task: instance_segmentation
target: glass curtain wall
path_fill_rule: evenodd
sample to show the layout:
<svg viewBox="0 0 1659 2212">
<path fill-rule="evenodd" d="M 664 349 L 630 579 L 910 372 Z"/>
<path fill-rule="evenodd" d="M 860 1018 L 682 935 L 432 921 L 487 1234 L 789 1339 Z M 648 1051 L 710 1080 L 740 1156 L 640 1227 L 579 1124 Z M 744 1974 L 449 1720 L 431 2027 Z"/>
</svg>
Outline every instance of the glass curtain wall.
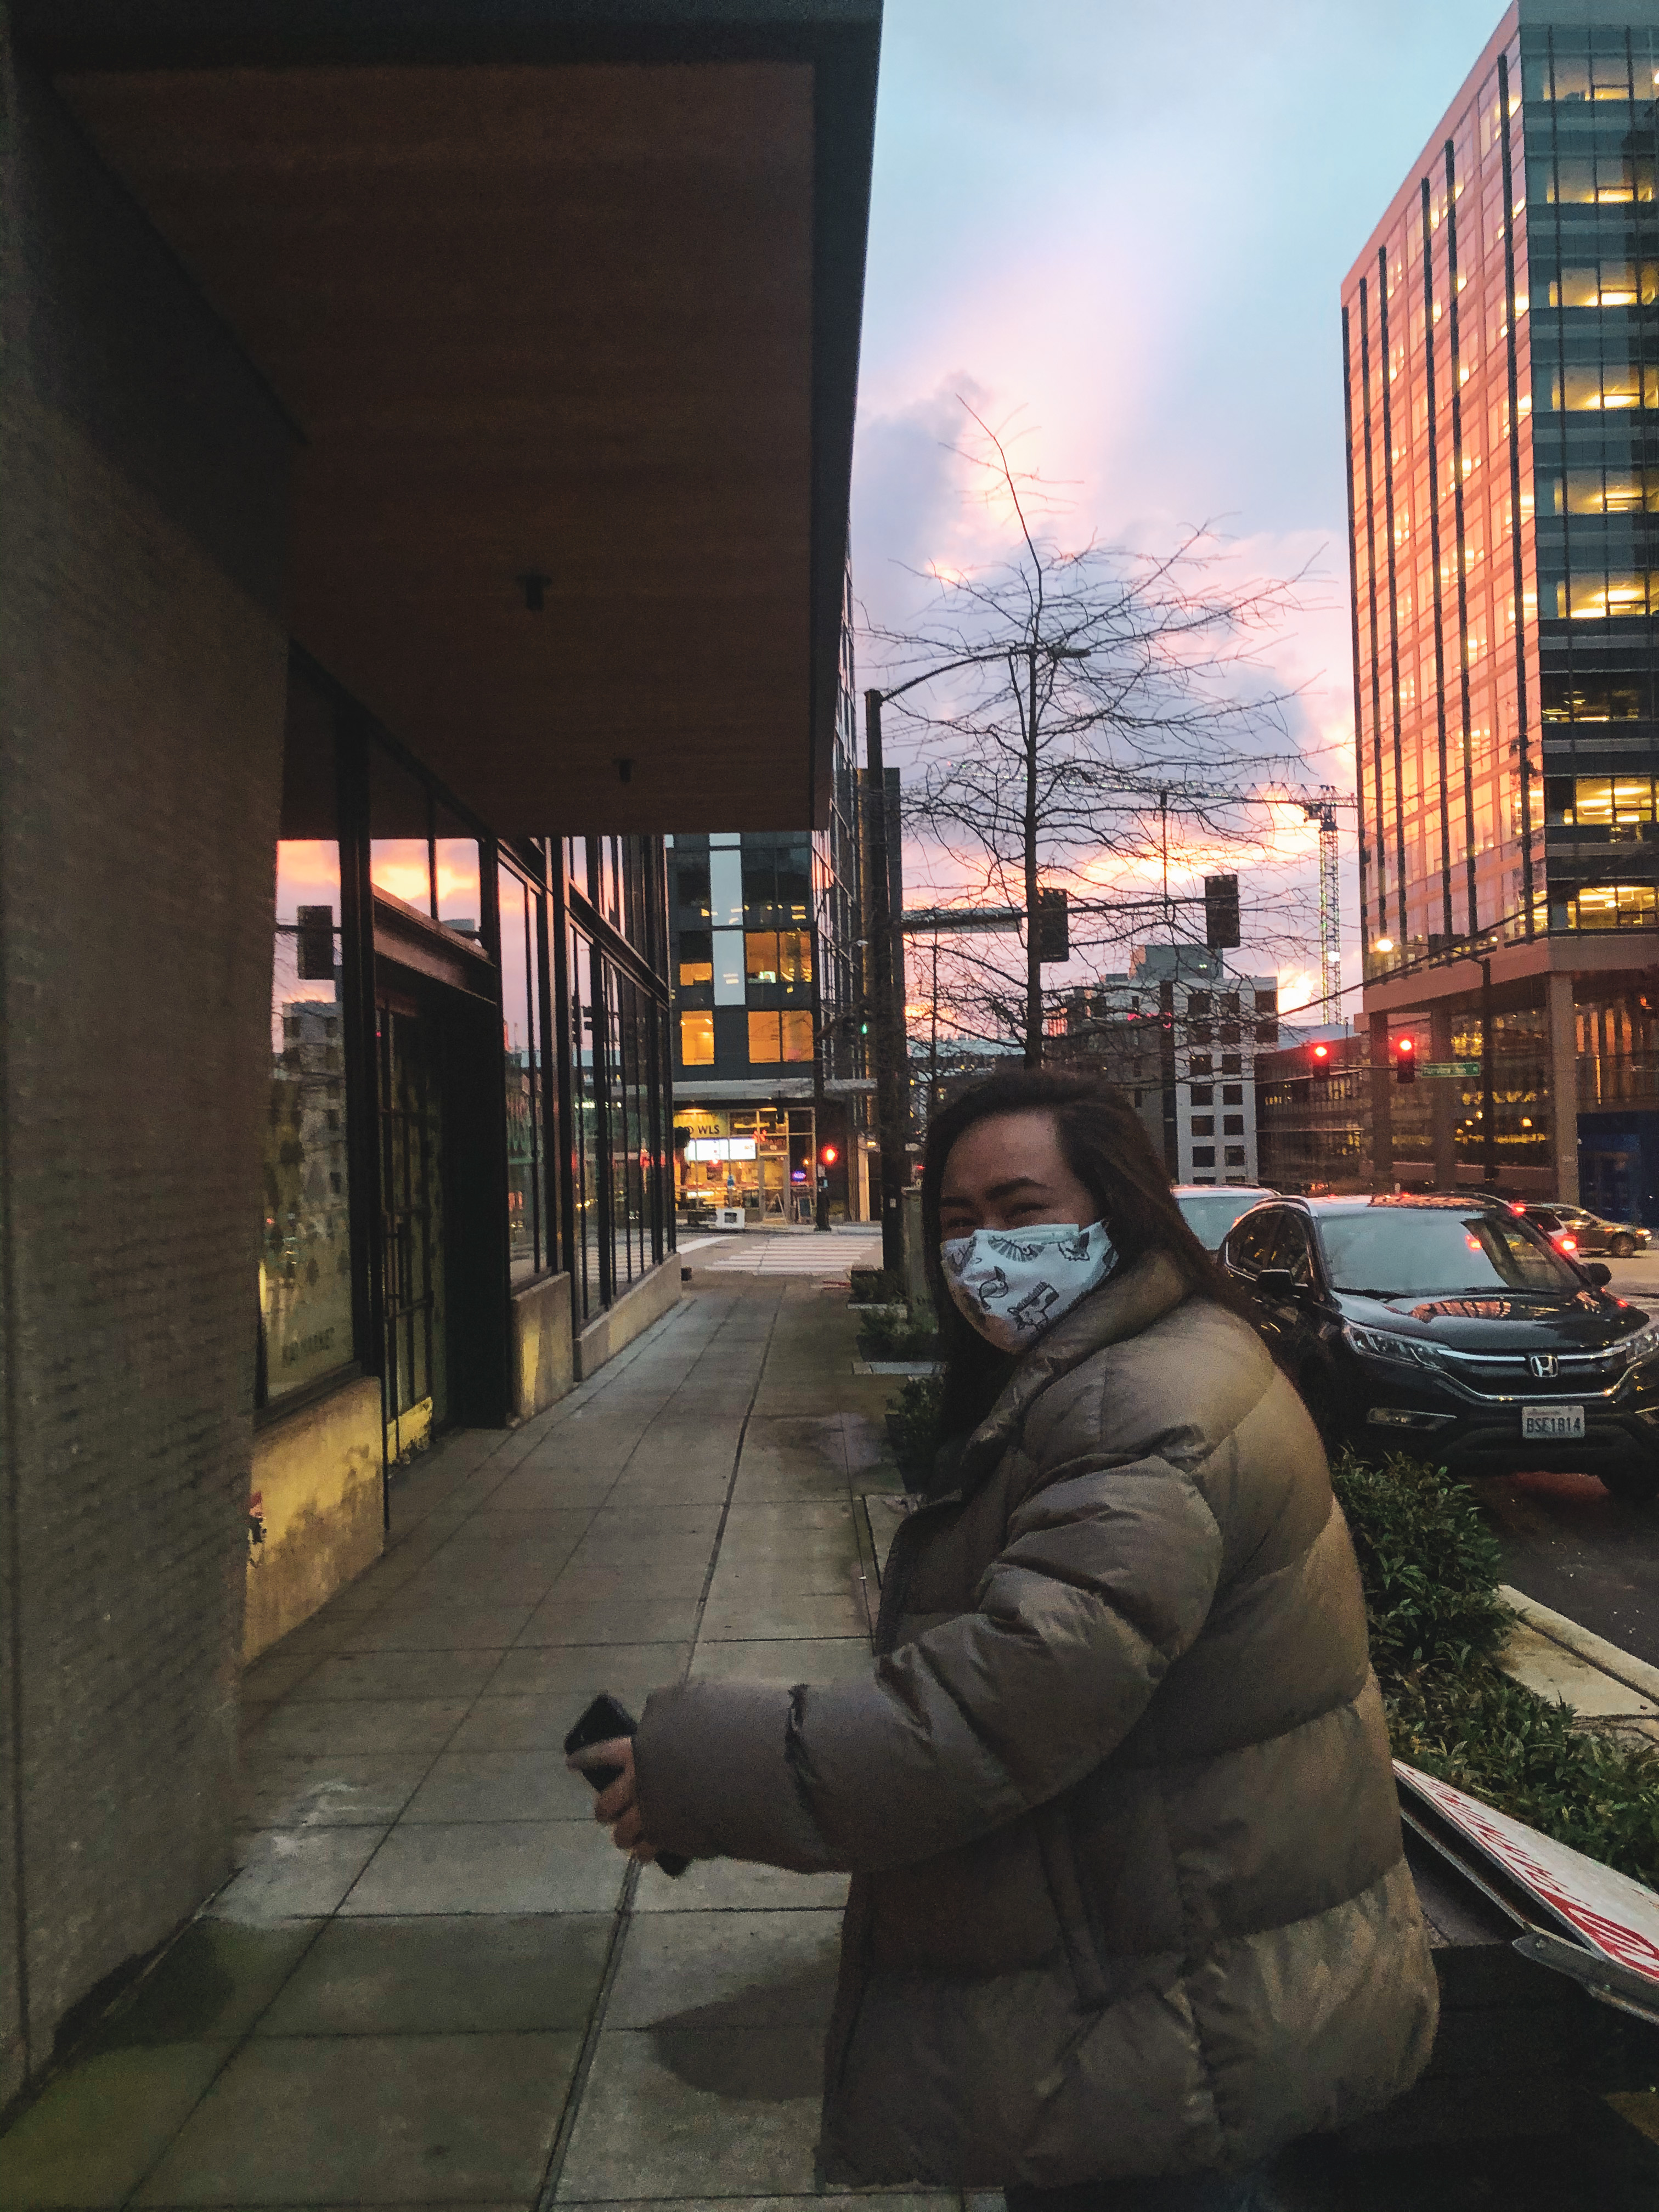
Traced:
<svg viewBox="0 0 1659 2212">
<path fill-rule="evenodd" d="M 1542 823 L 1536 731 L 1538 696 L 1530 317 L 1538 303 L 1528 273 L 1529 194 L 1522 147 L 1521 52 L 1514 41 L 1454 112 L 1375 238 L 1343 300 L 1359 783 L 1361 884 L 1368 978 L 1471 938 L 1527 936 L 1535 927 L 1533 834 Z"/>
<path fill-rule="evenodd" d="M 1654 763 L 1654 620 L 1659 611 L 1659 226 L 1655 196 L 1659 151 L 1659 42 L 1648 28 L 1526 26 L 1522 35 L 1534 323 L 1538 527 L 1549 927 L 1599 931 L 1656 927 L 1650 776 Z"/>
<path fill-rule="evenodd" d="M 1655 764 L 1655 629 L 1659 598 L 1659 32 L 1643 27 L 1527 23 L 1450 115 L 1344 291 L 1363 896 L 1369 978 L 1470 940 L 1656 927 L 1656 873 L 1647 795 Z"/>
</svg>

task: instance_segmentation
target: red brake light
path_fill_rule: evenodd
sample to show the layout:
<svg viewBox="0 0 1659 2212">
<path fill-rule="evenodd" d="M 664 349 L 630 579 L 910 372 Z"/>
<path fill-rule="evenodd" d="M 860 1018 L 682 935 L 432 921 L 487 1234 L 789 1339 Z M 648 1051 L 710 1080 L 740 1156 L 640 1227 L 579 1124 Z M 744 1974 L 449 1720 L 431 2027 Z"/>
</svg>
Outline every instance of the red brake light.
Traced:
<svg viewBox="0 0 1659 2212">
<path fill-rule="evenodd" d="M 1557 1240 L 1559 1248 L 1565 1253 L 1576 1253 L 1578 1248 L 1576 1239 L 1570 1233 L 1563 1232 Z"/>
</svg>

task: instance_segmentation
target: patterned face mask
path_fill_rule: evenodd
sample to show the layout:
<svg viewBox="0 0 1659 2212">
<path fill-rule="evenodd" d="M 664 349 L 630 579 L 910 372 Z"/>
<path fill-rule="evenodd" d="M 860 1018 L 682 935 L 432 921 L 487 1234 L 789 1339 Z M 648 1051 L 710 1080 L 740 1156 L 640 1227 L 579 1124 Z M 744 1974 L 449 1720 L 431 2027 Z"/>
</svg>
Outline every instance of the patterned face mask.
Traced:
<svg viewBox="0 0 1659 2212">
<path fill-rule="evenodd" d="M 942 1243 L 940 1255 L 949 1295 L 975 1331 L 1000 1349 L 1017 1352 L 1027 1347 L 1104 1279 L 1117 1255 L 1103 1223 L 1088 1225 L 1043 1224 L 1020 1231 L 981 1230 Z"/>
</svg>

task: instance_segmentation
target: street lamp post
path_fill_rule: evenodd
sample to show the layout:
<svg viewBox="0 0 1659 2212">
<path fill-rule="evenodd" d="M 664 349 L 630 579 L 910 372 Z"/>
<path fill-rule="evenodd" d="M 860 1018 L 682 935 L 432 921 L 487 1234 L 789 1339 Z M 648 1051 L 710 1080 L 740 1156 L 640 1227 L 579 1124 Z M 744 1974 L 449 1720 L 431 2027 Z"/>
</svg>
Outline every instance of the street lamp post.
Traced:
<svg viewBox="0 0 1659 2212">
<path fill-rule="evenodd" d="M 907 1169 L 902 1015 L 895 987 L 894 936 L 882 731 L 883 692 L 872 689 L 866 692 L 867 816 L 870 864 L 870 925 L 872 939 L 877 1118 L 880 1148 L 882 1262 L 883 1269 L 901 1276 L 904 1267 L 902 1205 Z"/>
<path fill-rule="evenodd" d="M 903 1269 L 902 1199 L 907 1180 L 905 1083 L 908 1073 L 903 1017 L 895 988 L 895 923 L 891 905 L 881 719 L 883 705 L 917 687 L 962 670 L 1009 659 L 1008 648 L 1000 646 L 961 655 L 884 692 L 873 689 L 865 691 L 871 873 L 871 928 L 874 940 L 872 968 L 877 1113 L 881 1151 L 883 1268 L 898 1273 Z M 1024 647 L 1029 677 L 1025 837 L 1028 981 L 1027 1026 L 1031 1020 L 1030 976 L 1041 978 L 1036 951 L 1035 781 L 1037 713 L 1036 668 L 1039 657 L 1052 662 L 1087 660 L 1094 648 L 1033 641 Z"/>
</svg>

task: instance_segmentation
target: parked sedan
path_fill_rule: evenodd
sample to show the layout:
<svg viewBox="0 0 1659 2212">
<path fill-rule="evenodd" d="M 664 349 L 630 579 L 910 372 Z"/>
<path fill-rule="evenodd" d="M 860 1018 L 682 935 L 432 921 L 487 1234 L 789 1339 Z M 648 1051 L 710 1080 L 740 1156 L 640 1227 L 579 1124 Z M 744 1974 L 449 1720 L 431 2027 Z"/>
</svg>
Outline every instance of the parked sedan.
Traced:
<svg viewBox="0 0 1659 2212">
<path fill-rule="evenodd" d="M 1614 1495 L 1645 1500 L 1659 1491 L 1659 1322 L 1607 1292 L 1606 1267 L 1576 1264 L 1510 1207 L 1487 1200 L 1405 1195 L 1316 1200 L 1278 1198 L 1251 1209 L 1230 1230 L 1220 1255 L 1226 1274 L 1247 1296 L 1269 1346 L 1298 1385 L 1329 1449 L 1413 1449 L 1462 1474 L 1492 1474 L 1539 1468 L 1592 1472 Z"/>
<path fill-rule="evenodd" d="M 1276 1194 L 1266 1187 L 1224 1185 L 1175 1185 L 1172 1190 L 1185 1220 L 1208 1252 L 1216 1253 L 1228 1231 L 1245 1211 Z"/>
<path fill-rule="evenodd" d="M 1649 1249 L 1650 1231 L 1638 1224 L 1609 1221 L 1581 1206 L 1558 1204 L 1524 1206 L 1524 1215 L 1571 1257 L 1603 1254 L 1622 1259 Z"/>
</svg>

